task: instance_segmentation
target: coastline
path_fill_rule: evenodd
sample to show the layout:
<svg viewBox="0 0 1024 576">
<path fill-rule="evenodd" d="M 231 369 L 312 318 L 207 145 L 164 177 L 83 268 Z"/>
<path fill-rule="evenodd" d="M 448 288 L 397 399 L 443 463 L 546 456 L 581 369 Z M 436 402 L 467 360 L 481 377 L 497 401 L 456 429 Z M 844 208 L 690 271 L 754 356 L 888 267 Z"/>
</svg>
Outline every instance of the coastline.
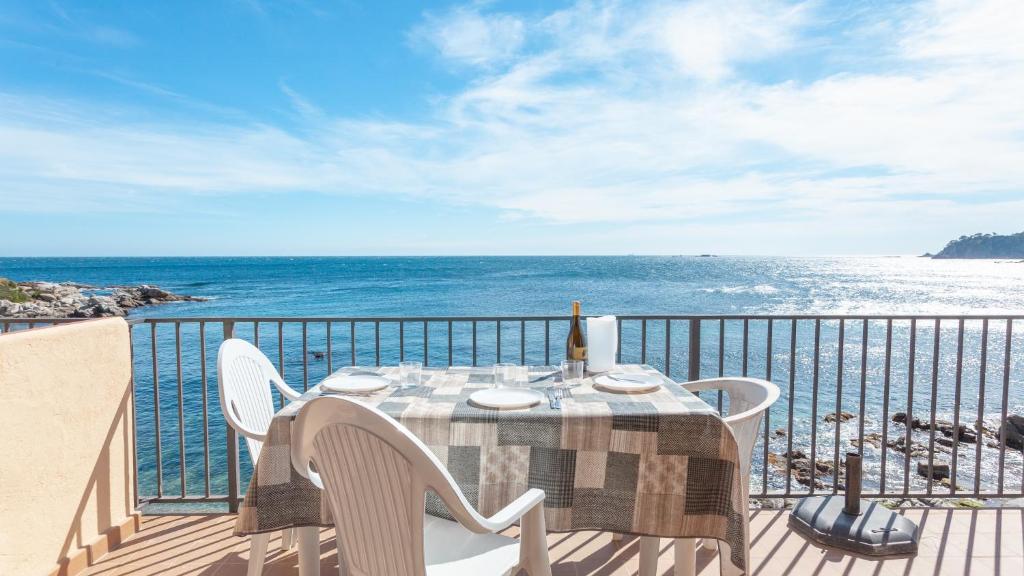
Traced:
<svg viewBox="0 0 1024 576">
<path fill-rule="evenodd" d="M 207 298 L 176 294 L 151 285 L 100 287 L 71 282 L 57 283 L 41 281 L 15 282 L 0 277 L 0 317 L 21 318 L 78 318 L 125 317 L 132 309 L 175 302 L 203 302 Z"/>
</svg>

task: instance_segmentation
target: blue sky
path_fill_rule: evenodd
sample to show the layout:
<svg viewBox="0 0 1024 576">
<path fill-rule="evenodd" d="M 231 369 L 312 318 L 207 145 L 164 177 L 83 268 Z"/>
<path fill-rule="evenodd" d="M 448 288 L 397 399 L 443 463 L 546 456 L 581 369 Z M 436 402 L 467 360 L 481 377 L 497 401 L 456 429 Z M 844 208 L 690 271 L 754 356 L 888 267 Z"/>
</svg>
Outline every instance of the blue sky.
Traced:
<svg viewBox="0 0 1024 576">
<path fill-rule="evenodd" d="M 0 0 L 0 255 L 555 254 L 900 254 L 939 249 L 950 238 L 977 231 L 1020 232 L 1024 209 L 1024 5 L 1016 0 L 885 2 L 774 1 L 385 3 L 348 1 L 90 2 Z"/>
</svg>

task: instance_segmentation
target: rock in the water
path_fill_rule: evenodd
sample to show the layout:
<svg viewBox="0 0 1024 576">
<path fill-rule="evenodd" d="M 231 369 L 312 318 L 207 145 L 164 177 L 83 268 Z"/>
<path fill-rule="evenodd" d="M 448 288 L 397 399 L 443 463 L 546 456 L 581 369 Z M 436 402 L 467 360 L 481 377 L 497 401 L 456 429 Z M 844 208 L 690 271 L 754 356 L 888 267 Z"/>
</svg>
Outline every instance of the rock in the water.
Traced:
<svg viewBox="0 0 1024 576">
<path fill-rule="evenodd" d="M 946 488 L 952 488 L 953 486 L 951 478 L 943 478 L 939 481 L 940 485 Z M 957 484 L 956 490 L 960 490 L 963 488 Z"/>
<path fill-rule="evenodd" d="M 842 423 L 847 421 L 855 417 L 853 413 L 842 411 L 837 418 L 837 413 L 829 413 L 824 416 L 824 421 L 827 423 L 835 423 L 837 420 Z"/>
<path fill-rule="evenodd" d="M 894 450 L 915 458 L 920 457 L 927 457 L 929 453 L 927 446 L 912 440 L 909 449 L 906 444 L 906 440 L 903 436 L 887 442 L 888 447 Z"/>
<path fill-rule="evenodd" d="M 777 437 L 783 437 L 787 436 L 787 431 L 783 428 L 777 428 L 774 432 L 774 436 Z"/>
<path fill-rule="evenodd" d="M 929 471 L 929 466 L 927 461 L 919 461 L 917 464 L 917 473 L 922 477 L 933 480 L 940 480 L 944 478 L 949 478 L 950 474 L 950 468 L 949 464 L 937 462 L 934 461 Z"/>
<path fill-rule="evenodd" d="M 810 459 L 801 449 L 781 454 L 770 452 L 768 456 L 768 461 L 776 470 L 785 473 L 788 459 L 791 476 L 800 484 L 822 489 L 830 486 L 835 473 L 834 463 L 830 460 L 817 460 L 812 464 Z M 841 463 L 838 488 L 845 489 L 845 472 Z M 822 479 L 830 481 L 824 483 Z"/>
<path fill-rule="evenodd" d="M 1001 429 L 1001 433 L 1005 439 L 1006 446 L 1012 448 L 1020 450 L 1024 450 L 1024 416 L 1018 415 L 1010 415 L 1002 424 Z"/>
<path fill-rule="evenodd" d="M 977 441 L 977 432 L 963 424 L 954 424 L 951 422 L 943 420 L 935 420 L 935 430 L 942 433 L 946 438 L 952 438 L 957 435 L 959 441 L 964 442 L 973 443 Z M 912 429 L 926 431 L 930 431 L 932 426 L 930 421 L 923 421 L 917 418 L 912 418 L 909 425 Z M 892 422 L 907 425 L 907 414 L 902 412 L 897 412 L 891 418 Z"/>
<path fill-rule="evenodd" d="M 864 444 L 872 446 L 877 449 L 880 449 L 882 445 L 882 437 L 881 433 L 870 433 L 864 435 Z M 860 443 L 859 439 L 851 439 L 850 444 L 855 447 L 860 447 Z"/>
<path fill-rule="evenodd" d="M 143 299 L 168 300 L 175 296 L 157 287 L 148 285 L 141 285 L 136 289 Z"/>
</svg>

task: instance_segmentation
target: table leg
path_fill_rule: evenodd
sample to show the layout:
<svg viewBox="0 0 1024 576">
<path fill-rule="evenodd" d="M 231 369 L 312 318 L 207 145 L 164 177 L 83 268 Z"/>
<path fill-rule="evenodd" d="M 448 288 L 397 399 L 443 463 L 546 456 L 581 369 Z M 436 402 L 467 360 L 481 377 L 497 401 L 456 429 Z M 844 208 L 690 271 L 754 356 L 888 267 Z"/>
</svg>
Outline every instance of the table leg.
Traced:
<svg viewBox="0 0 1024 576">
<path fill-rule="evenodd" d="M 319 576 L 320 568 L 319 537 L 319 529 L 316 527 L 302 527 L 294 529 L 298 532 L 298 540 L 299 572 L 300 576 Z"/>
<path fill-rule="evenodd" d="M 660 538 L 647 536 L 640 537 L 639 568 L 638 576 L 655 576 L 657 572 Z"/>
</svg>

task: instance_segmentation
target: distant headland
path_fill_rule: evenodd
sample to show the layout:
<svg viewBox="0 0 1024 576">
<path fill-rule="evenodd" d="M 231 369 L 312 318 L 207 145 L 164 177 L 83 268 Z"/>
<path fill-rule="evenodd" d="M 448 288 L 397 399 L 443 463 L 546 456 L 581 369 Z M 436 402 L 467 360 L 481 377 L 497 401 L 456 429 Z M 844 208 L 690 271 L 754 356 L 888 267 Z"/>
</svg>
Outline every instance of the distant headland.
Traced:
<svg viewBox="0 0 1024 576">
<path fill-rule="evenodd" d="M 186 301 L 205 301 L 205 298 L 174 294 L 151 285 L 129 286 L 119 286 L 104 288 L 72 283 L 28 282 L 17 282 L 0 277 L 0 317 L 27 318 L 90 318 L 114 316 L 126 316 L 129 310 L 143 306 Z"/>
<path fill-rule="evenodd" d="M 969 236 L 963 236 L 950 242 L 938 253 L 930 256 L 934 259 L 1024 259 L 1024 232 L 1007 235 L 977 233 Z"/>
</svg>

